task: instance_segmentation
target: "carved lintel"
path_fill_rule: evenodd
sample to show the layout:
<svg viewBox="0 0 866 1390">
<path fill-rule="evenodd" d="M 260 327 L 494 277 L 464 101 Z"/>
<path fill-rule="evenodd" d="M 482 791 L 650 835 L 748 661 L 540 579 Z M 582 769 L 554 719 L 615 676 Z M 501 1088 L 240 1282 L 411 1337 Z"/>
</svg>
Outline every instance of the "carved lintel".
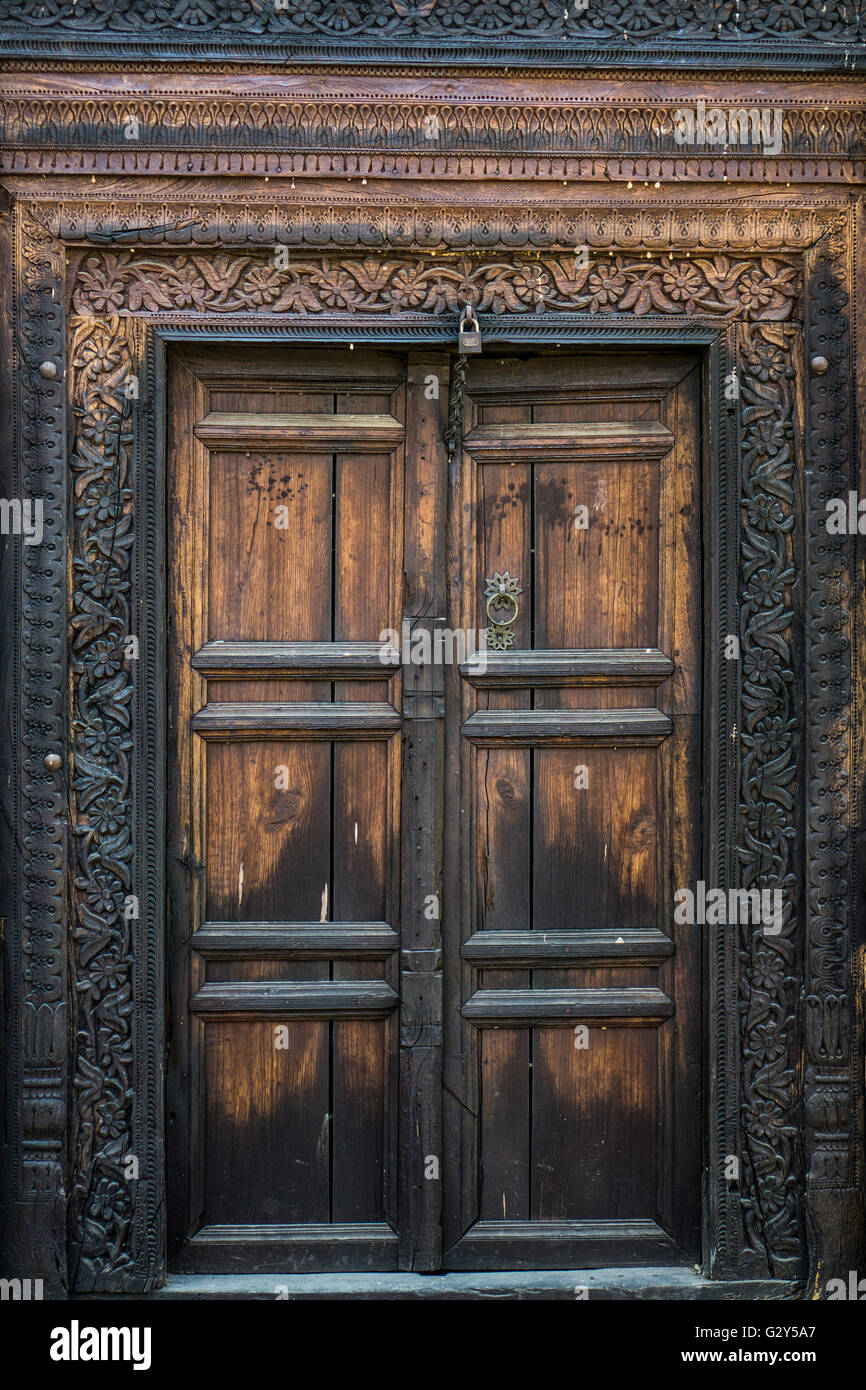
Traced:
<svg viewBox="0 0 866 1390">
<path fill-rule="evenodd" d="M 374 257 L 308 257 L 290 254 L 284 267 L 273 255 L 230 252 L 211 258 L 199 252 L 175 255 L 140 255 L 114 249 L 89 252 L 78 267 L 72 294 L 75 311 L 82 316 L 137 314 L 195 316 L 200 314 L 345 317 L 352 314 L 389 316 L 457 314 L 465 303 L 480 313 L 516 313 L 654 314 L 676 318 L 740 316 L 747 320 L 782 321 L 799 315 L 800 277 L 797 260 L 789 255 L 750 257 L 689 257 L 679 253 L 653 261 L 620 253 L 601 256 L 585 265 L 575 255 L 547 255 L 530 259 L 469 257 L 457 260 L 386 255 Z"/>
</svg>

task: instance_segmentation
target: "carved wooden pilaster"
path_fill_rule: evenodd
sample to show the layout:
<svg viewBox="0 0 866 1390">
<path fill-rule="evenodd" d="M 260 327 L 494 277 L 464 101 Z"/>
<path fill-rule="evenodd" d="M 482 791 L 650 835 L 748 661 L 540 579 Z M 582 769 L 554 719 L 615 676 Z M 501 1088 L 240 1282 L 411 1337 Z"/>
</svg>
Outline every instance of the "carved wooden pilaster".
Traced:
<svg viewBox="0 0 866 1390">
<path fill-rule="evenodd" d="M 809 583 L 806 630 L 808 670 L 808 909 L 803 1011 L 805 1147 L 812 1236 L 812 1279 L 819 1291 L 830 1269 L 857 1269 L 863 1234 L 862 1215 L 857 1196 L 862 1181 L 857 1096 L 862 1089 L 862 1065 L 854 1025 L 855 988 L 852 953 L 852 822 L 855 783 L 852 766 L 851 616 L 854 536 L 828 532 L 828 500 L 847 499 L 856 475 L 851 454 L 852 431 L 850 309 L 852 226 L 847 218 L 815 246 L 808 259 L 807 364 L 811 369 L 808 384 L 808 517 L 806 548 Z M 824 358 L 827 370 L 815 371 L 813 361 Z"/>
<path fill-rule="evenodd" d="M 20 796 L 17 835 L 21 865 L 20 923 L 10 942 L 18 973 L 13 983 L 13 1059 L 19 1086 L 19 1155 L 16 1259 L 32 1258 L 51 1289 L 62 1287 L 65 1274 L 65 1241 L 68 988 L 66 922 L 66 744 L 65 740 L 66 598 L 65 514 L 67 489 L 64 418 L 65 325 L 62 308 L 63 248 L 23 211 L 16 217 L 16 263 L 19 291 L 15 317 L 18 495 L 43 504 L 42 543 L 20 546 L 20 720 L 17 732 L 20 752 Z"/>
<path fill-rule="evenodd" d="M 740 928 L 739 1001 L 741 1040 L 742 1209 L 746 1251 L 777 1278 L 802 1274 L 803 1236 L 802 1177 L 798 1139 L 797 1006 L 801 953 L 801 896 L 794 863 L 798 793 L 797 743 L 800 712 L 793 648 L 795 485 L 798 466 L 794 425 L 794 339 L 790 330 L 763 324 L 747 327 L 742 334 L 739 368 L 740 422 L 740 657 L 742 664 L 740 700 L 740 801 L 736 850 L 741 888 L 774 895 L 765 900 L 780 912 L 766 927 L 748 923 Z"/>
<path fill-rule="evenodd" d="M 134 534 L 130 465 L 132 438 L 132 384 L 137 374 L 130 321 L 89 321 L 74 330 L 70 348 L 70 402 L 75 434 L 70 464 L 74 519 L 70 538 L 73 584 L 70 619 L 73 854 L 73 983 L 75 1050 L 72 1146 L 74 1179 L 70 1207 L 70 1237 L 75 1259 L 71 1280 L 79 1290 L 123 1288 L 134 1263 L 129 1240 L 138 1162 L 132 1139 L 134 1015 L 132 925 L 141 913 L 132 871 L 132 663 L 131 563 Z"/>
</svg>

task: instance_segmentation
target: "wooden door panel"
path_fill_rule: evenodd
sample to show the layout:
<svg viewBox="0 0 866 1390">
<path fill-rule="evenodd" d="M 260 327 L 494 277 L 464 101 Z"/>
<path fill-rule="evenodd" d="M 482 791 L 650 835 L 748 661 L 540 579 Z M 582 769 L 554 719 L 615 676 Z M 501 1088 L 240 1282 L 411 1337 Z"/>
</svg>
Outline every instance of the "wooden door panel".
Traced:
<svg viewBox="0 0 866 1390">
<path fill-rule="evenodd" d="M 523 587 L 510 647 L 490 653 L 484 673 L 466 668 L 448 683 L 451 805 L 461 808 L 463 831 L 448 847 L 447 900 L 460 905 L 446 920 L 446 1133 L 449 1138 L 445 1215 L 445 1268 L 572 1267 L 609 1261 L 650 1262 L 694 1259 L 698 1249 L 700 1150 L 693 1131 L 700 1090 L 700 946 L 672 924 L 674 887 L 692 882 L 699 859 L 700 517 L 697 448 L 697 370 L 691 359 L 583 358 L 559 354 L 526 359 L 476 360 L 468 365 L 464 443 L 453 486 L 451 545 L 462 561 L 452 571 L 451 622 L 484 622 L 486 580 L 507 571 Z"/>
<path fill-rule="evenodd" d="M 583 461 L 534 467 L 534 508 L 536 547 L 534 583 L 534 644 L 539 647 L 626 648 L 651 645 L 658 624 L 655 610 L 658 560 L 658 465 L 656 461 Z M 578 525 L 577 506 L 587 507 L 587 529 Z"/>
<path fill-rule="evenodd" d="M 205 1162 L 203 1226 L 272 1225 L 328 1221 L 329 1193 L 328 1150 L 328 1022 L 304 1021 L 288 1024 L 288 1047 L 275 1049 L 273 1023 L 263 1020 L 209 1020 L 204 1028 Z"/>
<path fill-rule="evenodd" d="M 330 571 L 324 539 L 330 535 L 332 459 L 323 455 L 225 453 L 213 453 L 210 460 L 208 640 L 322 640 L 330 637 L 331 612 Z"/>
<path fill-rule="evenodd" d="M 656 909 L 658 840 L 655 752 L 649 749 L 543 748 L 532 750 L 533 807 L 532 888 L 531 926 L 543 931 L 582 930 L 605 926 L 618 929 L 644 927 L 654 921 Z M 586 786 L 576 787 L 574 781 L 586 777 Z"/>
<path fill-rule="evenodd" d="M 175 362 L 170 408 L 172 633 L 170 691 L 175 773 L 169 849 L 176 1041 L 172 1056 L 173 1143 L 172 1218 L 175 1265 L 182 1269 L 394 1269 L 397 1258 L 396 1168 L 400 737 L 399 675 L 379 661 L 379 631 L 400 625 L 405 362 L 378 354 L 255 354 L 234 381 L 224 353 L 203 351 Z"/>
<path fill-rule="evenodd" d="M 330 885 L 330 831 L 331 745 L 324 743 L 246 742 L 208 743 L 206 753 L 206 841 L 205 912 L 209 921 L 327 921 L 327 895 Z"/>
</svg>

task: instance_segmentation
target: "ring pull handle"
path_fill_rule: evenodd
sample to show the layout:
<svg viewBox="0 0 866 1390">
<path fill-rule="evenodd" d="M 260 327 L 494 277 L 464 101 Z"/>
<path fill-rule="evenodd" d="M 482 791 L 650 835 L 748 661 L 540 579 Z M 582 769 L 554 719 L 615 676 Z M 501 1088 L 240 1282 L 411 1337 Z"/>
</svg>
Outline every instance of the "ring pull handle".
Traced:
<svg viewBox="0 0 866 1390">
<path fill-rule="evenodd" d="M 518 577 L 512 577 L 507 571 L 502 573 L 495 572 L 493 576 L 485 580 L 486 615 L 488 620 L 487 645 L 490 650 L 506 650 L 514 646 L 514 635 L 512 628 L 519 614 L 519 605 L 518 596 L 524 592 Z"/>
</svg>

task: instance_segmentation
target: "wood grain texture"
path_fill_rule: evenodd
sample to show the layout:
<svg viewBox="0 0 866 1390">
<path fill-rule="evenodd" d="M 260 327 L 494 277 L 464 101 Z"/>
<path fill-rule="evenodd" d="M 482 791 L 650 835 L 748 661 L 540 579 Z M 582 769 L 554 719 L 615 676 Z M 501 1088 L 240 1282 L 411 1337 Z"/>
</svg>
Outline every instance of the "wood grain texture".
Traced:
<svg viewBox="0 0 866 1390">
<path fill-rule="evenodd" d="M 700 821 L 680 769 L 700 755 L 697 724 L 677 721 L 684 701 L 691 714 L 700 665 L 693 605 L 700 605 L 699 512 L 695 495 L 698 434 L 688 359 L 590 359 L 551 353 L 545 356 L 472 360 L 469 367 L 462 452 L 455 457 L 455 507 L 476 518 L 476 528 L 454 524 L 452 543 L 462 556 L 452 589 L 452 612 L 477 618 L 486 577 L 507 572 L 522 586 L 510 650 L 490 653 L 481 673 L 465 662 L 452 685 L 447 714 L 462 745 L 452 775 L 474 856 L 452 841 L 452 860 L 474 865 L 474 883 L 462 896 L 462 921 L 449 917 L 446 950 L 451 1048 L 460 1043 L 462 1067 L 450 1073 L 461 1104 L 451 1105 L 448 1155 L 459 1177 L 445 1190 L 446 1269 L 593 1263 L 606 1236 L 624 1259 L 639 1262 L 654 1248 L 667 1260 L 696 1253 L 701 1167 L 679 1097 L 700 1087 L 700 949 L 672 921 L 674 886 L 690 883 L 700 845 Z M 626 1216 L 637 1223 L 627 1237 L 617 1223 Z"/>
<path fill-rule="evenodd" d="M 379 354 L 324 354 L 278 353 L 263 376 L 252 352 L 253 392 L 225 372 L 226 354 L 206 351 L 171 376 L 171 406 L 178 421 L 170 482 L 174 528 L 169 561 L 175 584 L 170 669 L 174 695 L 172 847 L 176 869 L 172 903 L 177 1039 L 171 1081 L 176 1169 L 172 1203 L 172 1246 L 177 1267 L 186 1269 L 267 1268 L 393 1268 L 394 1258 L 399 907 L 397 895 L 399 732 L 393 664 L 379 661 L 381 629 L 399 626 L 405 369 Z"/>
</svg>

